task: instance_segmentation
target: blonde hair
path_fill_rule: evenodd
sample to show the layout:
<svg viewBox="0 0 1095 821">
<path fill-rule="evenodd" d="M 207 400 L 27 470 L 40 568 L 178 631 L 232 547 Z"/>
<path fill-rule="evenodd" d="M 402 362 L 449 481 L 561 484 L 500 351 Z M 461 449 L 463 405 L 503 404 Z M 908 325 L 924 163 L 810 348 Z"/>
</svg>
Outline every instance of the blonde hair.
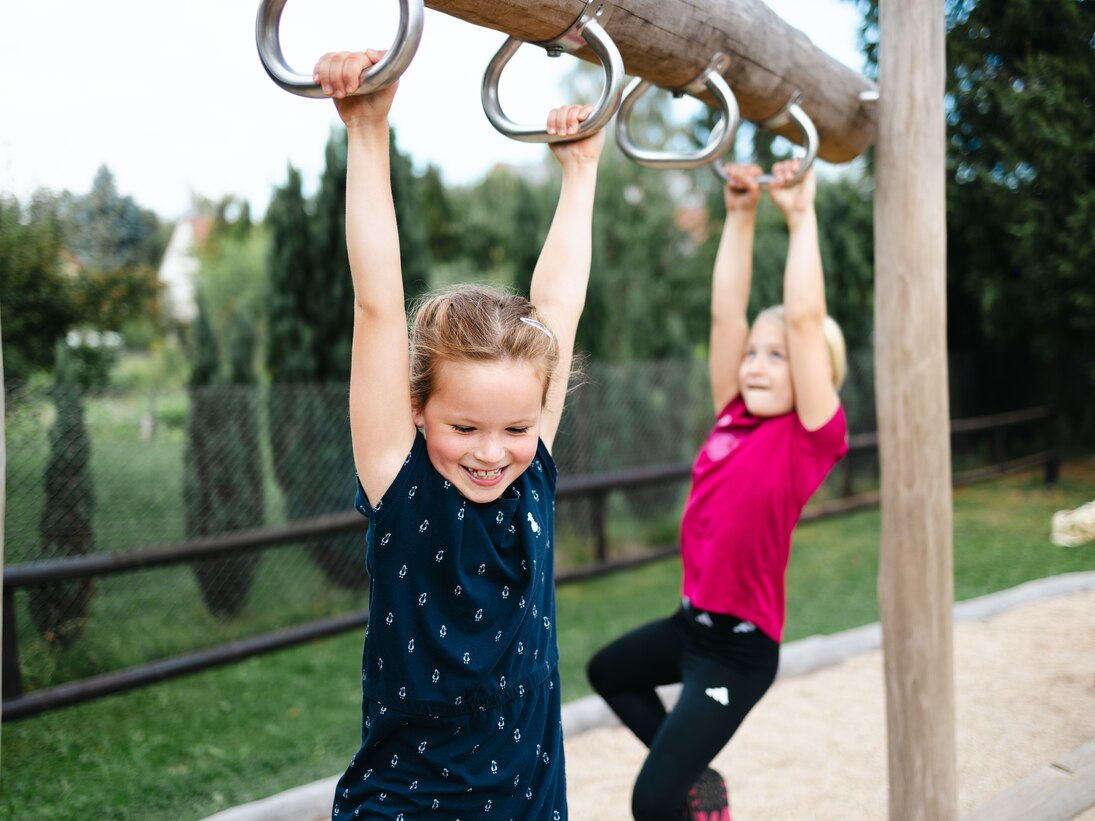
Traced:
<svg viewBox="0 0 1095 821">
<path fill-rule="evenodd" d="M 845 340 L 838 323 L 830 316 L 826 314 L 823 326 L 823 330 L 828 350 L 834 387 L 839 391 L 845 378 L 847 370 L 847 357 Z M 784 306 L 779 304 L 767 308 L 760 312 L 755 319 L 753 325 L 765 318 L 777 319 L 786 329 L 786 322 Z"/>
<path fill-rule="evenodd" d="M 410 383 L 412 404 L 416 409 L 424 408 L 434 389 L 439 364 L 446 362 L 490 362 L 511 360 L 531 362 L 542 376 L 544 402 L 558 363 L 559 351 L 557 340 L 533 305 L 524 297 L 485 285 L 461 285 L 424 296 L 416 309 L 410 331 Z"/>
</svg>

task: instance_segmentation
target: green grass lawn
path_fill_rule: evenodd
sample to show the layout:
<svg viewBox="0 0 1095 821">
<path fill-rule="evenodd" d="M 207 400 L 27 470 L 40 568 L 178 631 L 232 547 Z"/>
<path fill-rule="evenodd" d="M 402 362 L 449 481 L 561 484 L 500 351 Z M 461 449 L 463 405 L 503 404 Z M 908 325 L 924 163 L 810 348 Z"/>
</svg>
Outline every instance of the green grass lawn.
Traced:
<svg viewBox="0 0 1095 821">
<path fill-rule="evenodd" d="M 9 819 L 200 819 L 219 810 L 340 772 L 357 745 L 360 698 L 360 635 L 354 633 L 2 726 L 0 818 Z M 1049 519 L 1055 510 L 1075 507 L 1095 497 L 1095 457 L 1066 463 L 1059 486 L 1047 493 L 1035 471 L 955 491 L 954 553 L 956 597 L 966 599 L 1055 574 L 1095 569 L 1095 545 L 1063 550 L 1048 543 Z M 799 527 L 788 577 L 787 641 L 877 621 L 878 511 L 868 511 Z M 563 587 L 557 592 L 564 698 L 569 701 L 589 693 L 582 671 L 592 651 L 624 630 L 671 612 L 677 603 L 678 563 L 670 560 L 609 577 Z"/>
</svg>

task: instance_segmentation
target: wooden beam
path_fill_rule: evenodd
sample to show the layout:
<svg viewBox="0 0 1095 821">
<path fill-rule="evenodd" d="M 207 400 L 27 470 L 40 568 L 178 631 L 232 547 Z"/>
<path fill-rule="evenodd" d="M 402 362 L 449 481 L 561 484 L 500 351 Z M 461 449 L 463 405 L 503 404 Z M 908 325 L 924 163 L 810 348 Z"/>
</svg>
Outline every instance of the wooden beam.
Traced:
<svg viewBox="0 0 1095 821">
<path fill-rule="evenodd" d="M 889 814 L 891 821 L 946 821 L 957 817 L 956 756 L 952 619 L 953 585 L 951 464 L 948 430 L 946 311 L 944 55 L 944 0 L 880 0 L 879 128 L 876 148 L 875 253 L 875 369 L 881 479 L 881 549 L 879 596 L 883 632 L 888 736 Z"/>
<path fill-rule="evenodd" d="M 6 497 L 6 433 L 5 424 L 6 416 L 3 361 L 2 341 L 0 344 L 0 577 L 2 577 L 4 565 L 4 544 Z M 3 612 L 0 608 L 0 635 L 3 635 Z M 3 675 L 2 667 L 0 667 L 0 691 L 2 691 Z"/>
<path fill-rule="evenodd" d="M 821 159 L 836 163 L 850 161 L 864 152 L 874 139 L 876 128 L 875 105 L 860 99 L 861 92 L 874 92 L 875 84 L 817 48 L 807 36 L 776 15 L 762 0 L 608 0 L 602 25 L 618 47 L 629 75 L 640 76 L 663 88 L 680 88 L 699 76 L 717 51 L 730 57 L 730 65 L 723 75 L 737 98 L 742 117 L 760 124 L 775 115 L 798 89 L 803 94 L 799 104 L 813 120 L 819 135 Z M 426 0 L 426 6 L 477 25 L 491 28 L 531 43 L 552 40 L 568 30 L 587 7 L 586 0 Z M 802 139 L 795 125 L 780 127 L 777 133 L 796 141 Z M 576 52 L 578 57 L 596 62 L 589 48 Z M 715 101 L 706 90 L 696 96 L 710 105 Z"/>
<path fill-rule="evenodd" d="M 985 804 L 963 817 L 963 821 L 1066 821 L 1095 806 L 1095 740 L 1084 744 L 1001 793 Z"/>
</svg>

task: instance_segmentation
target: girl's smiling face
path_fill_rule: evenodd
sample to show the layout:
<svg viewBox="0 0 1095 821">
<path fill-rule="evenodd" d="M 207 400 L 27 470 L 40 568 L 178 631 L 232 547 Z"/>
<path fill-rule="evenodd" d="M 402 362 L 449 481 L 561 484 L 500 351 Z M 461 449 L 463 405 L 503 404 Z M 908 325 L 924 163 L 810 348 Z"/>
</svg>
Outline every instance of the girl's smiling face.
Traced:
<svg viewBox="0 0 1095 821">
<path fill-rule="evenodd" d="M 786 332 L 782 321 L 774 317 L 761 317 L 755 323 L 750 332 L 742 362 L 739 369 L 739 390 L 749 412 L 758 417 L 770 417 L 790 413 L 794 408 L 794 393 L 789 363 Z"/>
<path fill-rule="evenodd" d="M 502 360 L 487 362 L 444 362 L 438 368 L 433 390 L 424 408 L 414 410 L 414 424 L 424 430 L 429 458 L 434 467 L 470 501 L 484 503 L 498 498 L 510 484 L 528 468 L 536 454 L 542 408 L 543 380 L 533 364 L 527 361 Z"/>
</svg>

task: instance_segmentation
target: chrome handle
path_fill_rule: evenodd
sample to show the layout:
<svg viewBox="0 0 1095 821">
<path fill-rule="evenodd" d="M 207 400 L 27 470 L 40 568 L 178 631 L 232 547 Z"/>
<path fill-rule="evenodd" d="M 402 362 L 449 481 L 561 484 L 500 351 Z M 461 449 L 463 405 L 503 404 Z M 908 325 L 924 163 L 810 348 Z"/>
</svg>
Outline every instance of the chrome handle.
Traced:
<svg viewBox="0 0 1095 821">
<path fill-rule="evenodd" d="M 573 40 L 572 33 L 577 33 L 598 57 L 605 72 L 604 88 L 592 114 L 581 123 L 575 135 L 548 134 L 544 126 L 521 125 L 513 121 L 502 111 L 499 99 L 498 85 L 503 69 L 524 42 L 512 37 L 507 39 L 488 65 L 482 82 L 481 95 L 484 111 L 491 124 L 502 134 L 517 141 L 543 143 L 577 140 L 602 128 L 618 110 L 621 101 L 624 76 L 623 60 L 615 44 L 594 17 L 584 15 L 574 27 L 557 40 L 535 44 L 545 47 L 550 55 L 557 55 L 565 49 L 572 50 Z"/>
<path fill-rule="evenodd" d="M 261 62 L 271 79 L 283 89 L 297 95 L 312 98 L 327 98 L 320 85 L 314 82 L 311 74 L 301 74 L 291 70 L 284 57 L 280 42 L 280 19 L 287 0 L 262 0 L 256 19 L 256 41 Z M 360 86 L 353 94 L 367 94 L 395 83 L 413 59 L 421 37 L 424 14 L 424 0 L 400 0 L 400 20 L 394 44 L 378 62 L 362 73 Z"/>
<path fill-rule="evenodd" d="M 793 121 L 802 133 L 805 154 L 801 159 L 799 169 L 785 185 L 792 186 L 798 183 L 810 169 L 816 157 L 819 146 L 818 134 L 812 120 L 798 104 L 800 97 L 799 91 L 795 93 L 781 111 L 760 126 L 764 128 L 777 127 Z M 776 178 L 770 174 L 763 174 L 757 178 L 758 184 L 763 187 L 770 186 Z M 722 163 L 715 163 L 713 167 L 716 173 L 725 182 L 729 182 Z"/>
<path fill-rule="evenodd" d="M 739 109 L 735 96 L 720 73 L 729 61 L 720 53 L 696 80 L 673 93 L 696 91 L 706 88 L 718 99 L 722 117 L 713 129 L 705 146 L 692 152 L 682 153 L 665 152 L 639 148 L 632 139 L 628 121 L 632 107 L 652 86 L 651 82 L 638 78 L 632 81 L 625 94 L 616 122 L 616 134 L 618 143 L 623 153 L 640 165 L 670 169 L 685 169 L 698 167 L 711 162 L 726 152 L 734 140 L 740 119 Z"/>
</svg>

